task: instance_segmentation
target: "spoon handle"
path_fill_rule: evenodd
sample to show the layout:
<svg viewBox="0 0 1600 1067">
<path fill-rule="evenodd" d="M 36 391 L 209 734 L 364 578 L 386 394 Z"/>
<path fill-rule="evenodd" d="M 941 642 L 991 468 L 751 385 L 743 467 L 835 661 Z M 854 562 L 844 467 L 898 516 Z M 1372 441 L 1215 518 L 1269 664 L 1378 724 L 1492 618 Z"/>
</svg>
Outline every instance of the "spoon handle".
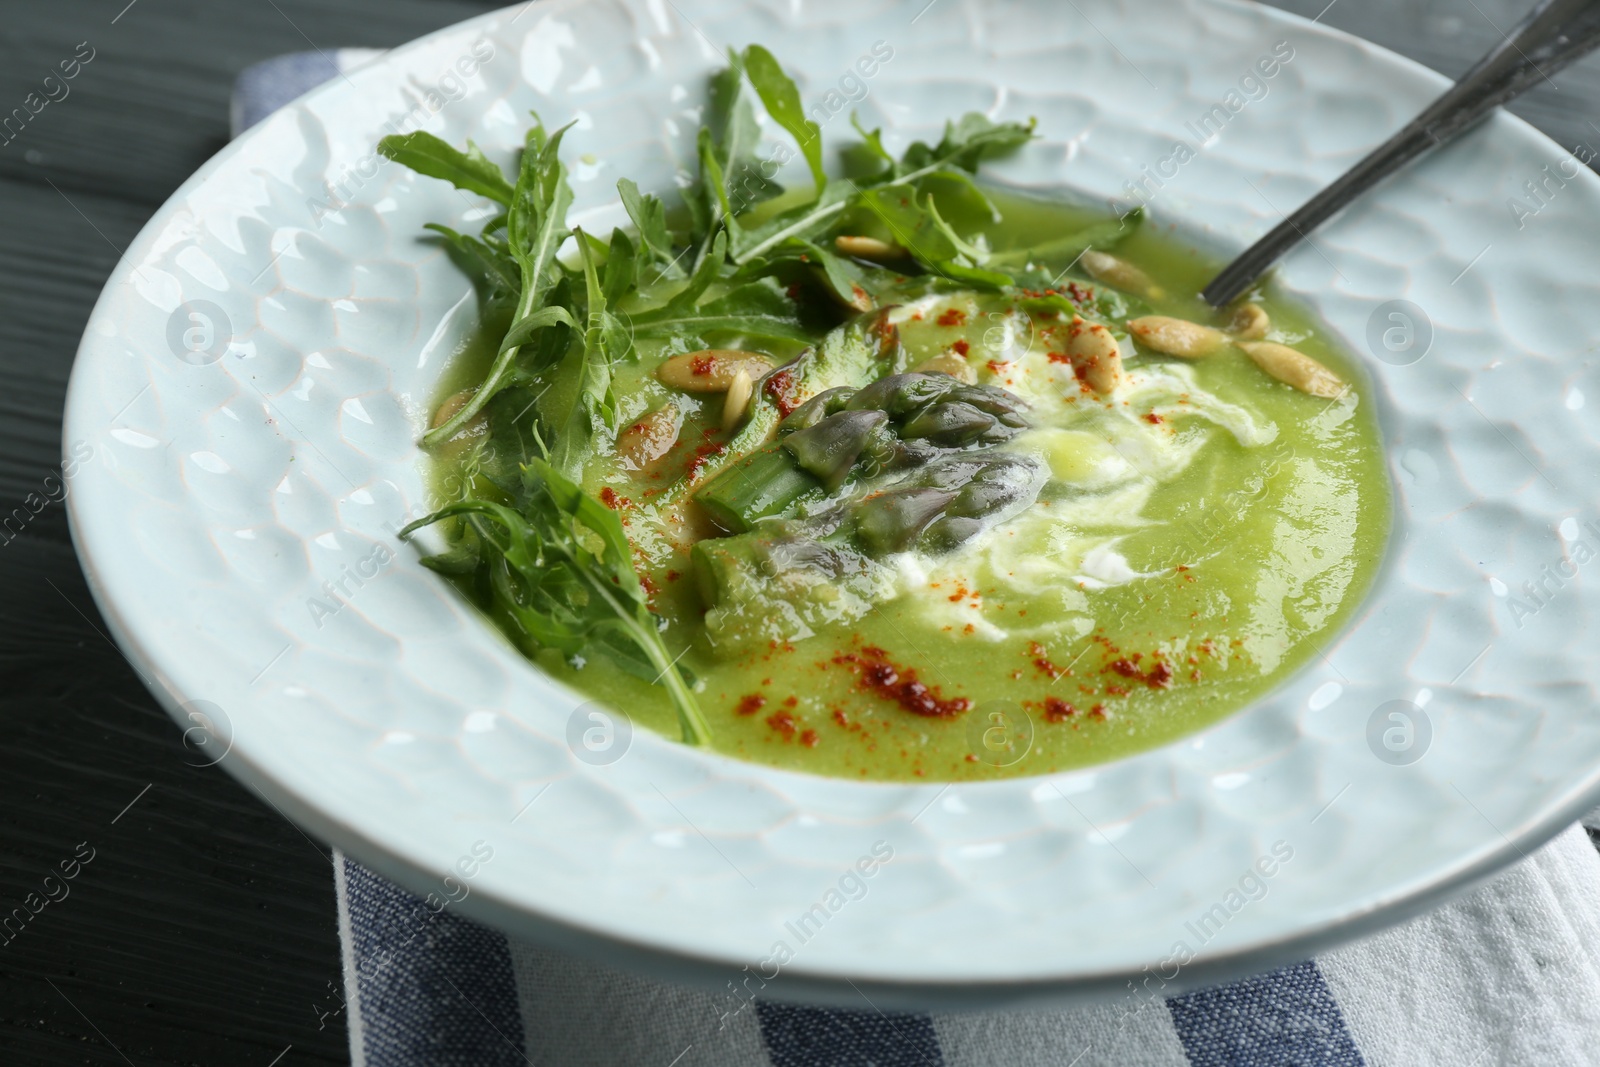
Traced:
<svg viewBox="0 0 1600 1067">
<path fill-rule="evenodd" d="M 1301 239 L 1364 192 L 1416 158 L 1454 138 L 1493 110 L 1600 45 L 1600 0 L 1542 0 L 1507 36 L 1421 114 L 1292 214 L 1223 269 L 1201 293 L 1210 305 L 1220 308 L 1234 299 Z"/>
</svg>

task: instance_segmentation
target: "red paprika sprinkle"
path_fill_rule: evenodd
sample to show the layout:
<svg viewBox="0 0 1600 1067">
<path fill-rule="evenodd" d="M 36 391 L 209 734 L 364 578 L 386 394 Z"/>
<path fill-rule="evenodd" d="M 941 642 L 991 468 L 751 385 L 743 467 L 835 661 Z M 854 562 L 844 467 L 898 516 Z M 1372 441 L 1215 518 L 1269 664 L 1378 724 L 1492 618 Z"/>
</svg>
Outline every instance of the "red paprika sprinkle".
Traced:
<svg viewBox="0 0 1600 1067">
<path fill-rule="evenodd" d="M 897 703 L 906 711 L 922 716 L 936 718 L 953 718 L 968 710 L 972 703 L 965 697 L 943 698 L 936 687 L 931 688 L 919 681 L 915 669 L 899 667 L 889 661 L 883 649 L 867 646 L 859 655 L 844 653 L 834 658 L 834 663 L 859 667 L 859 686 L 884 699 Z"/>
<path fill-rule="evenodd" d="M 1036 642 L 1031 642 L 1029 648 L 1029 655 L 1033 657 L 1032 661 L 1036 668 L 1053 680 L 1071 674 L 1069 670 L 1058 667 L 1047 657 L 1045 647 Z"/>
<path fill-rule="evenodd" d="M 1163 661 L 1159 661 L 1147 672 L 1141 671 L 1133 660 L 1123 658 L 1112 662 L 1105 668 L 1125 678 L 1143 682 L 1153 688 L 1167 688 L 1171 683 L 1173 672 L 1171 666 Z"/>
<path fill-rule="evenodd" d="M 795 382 L 793 374 L 786 370 L 779 370 L 768 377 L 762 389 L 776 405 L 781 416 L 786 417 L 799 405 L 800 399 L 795 396 Z"/>
<path fill-rule="evenodd" d="M 1077 709 L 1069 703 L 1055 696 L 1048 696 L 1045 701 L 1045 713 L 1047 721 L 1054 723 L 1063 722 L 1077 713 Z"/>
</svg>

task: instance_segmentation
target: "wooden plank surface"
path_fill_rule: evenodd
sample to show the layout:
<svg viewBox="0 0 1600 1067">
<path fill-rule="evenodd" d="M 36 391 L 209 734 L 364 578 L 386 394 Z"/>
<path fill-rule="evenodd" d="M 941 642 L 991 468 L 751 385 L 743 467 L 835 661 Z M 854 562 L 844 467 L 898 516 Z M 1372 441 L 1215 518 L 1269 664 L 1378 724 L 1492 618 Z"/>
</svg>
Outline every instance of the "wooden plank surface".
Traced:
<svg viewBox="0 0 1600 1067">
<path fill-rule="evenodd" d="M 8 942 L 0 935 L 0 1064 L 269 1065 L 347 1062 L 331 872 L 326 852 L 226 775 L 183 748 L 180 733 L 104 636 L 69 543 L 63 507 L 52 503 L 0 554 L 0 915 L 8 914 L 84 844 L 95 857 Z M 0 115 L 10 111 L 85 40 L 95 50 L 62 99 L 45 106 L 0 153 L 0 508 L 7 511 L 43 485 L 58 463 L 65 384 L 83 324 L 120 251 L 178 184 L 228 140 L 228 91 L 242 66 L 284 52 L 347 45 L 390 47 L 495 5 L 441 0 L 139 0 L 112 23 L 127 2 L 7 3 L 0 25 Z"/>
<path fill-rule="evenodd" d="M 81 846 L 94 851 L 61 900 L 47 904 L 0 951 L 0 1064 L 293 1064 L 346 1062 L 343 1016 L 336 1015 L 339 963 L 327 853 L 215 767 L 202 767 L 104 634 L 69 545 L 63 508 L 52 503 L 0 554 L 0 916 L 16 907 Z M 41 487 L 58 463 L 65 384 L 83 324 L 122 247 L 182 180 L 227 141 L 228 90 L 242 66 L 282 52 L 353 45 L 388 47 L 495 5 L 456 0 L 134 0 L 57 0 L 9 4 L 0 23 L 0 115 L 7 113 L 85 43 L 94 51 L 65 98 L 46 106 L 0 153 L 0 512 Z M 1508 0 L 1281 0 L 1284 7 L 1376 40 L 1453 76 L 1496 40 L 1522 7 Z M 1513 108 L 1566 145 L 1599 143 L 1600 61 L 1590 60 L 1530 94 Z"/>
</svg>

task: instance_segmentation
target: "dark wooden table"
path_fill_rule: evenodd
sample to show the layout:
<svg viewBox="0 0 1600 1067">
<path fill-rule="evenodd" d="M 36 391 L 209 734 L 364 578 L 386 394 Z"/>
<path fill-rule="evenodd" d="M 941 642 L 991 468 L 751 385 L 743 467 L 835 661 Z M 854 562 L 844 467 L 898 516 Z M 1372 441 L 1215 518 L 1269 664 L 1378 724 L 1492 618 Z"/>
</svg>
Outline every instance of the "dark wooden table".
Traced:
<svg viewBox="0 0 1600 1067">
<path fill-rule="evenodd" d="M 104 634 L 72 551 L 63 506 L 52 501 L 20 530 L 0 531 L 0 916 L 25 905 L 59 863 L 92 853 L 63 899 L 48 902 L 12 937 L 0 932 L 0 1064 L 281 1065 L 348 1060 L 338 989 L 340 970 L 328 852 L 214 767 L 193 767 L 176 725 L 157 707 Z M 46 105 L 0 152 L 0 516 L 54 491 L 66 381 L 83 324 L 105 279 L 132 237 L 175 187 L 226 141 L 230 83 L 241 67 L 277 53 L 348 45 L 391 46 L 496 5 L 461 0 L 5 0 L 0 8 L 0 117 L 19 105 L 61 61 L 94 50 L 64 98 Z M 1383 43 L 1451 75 L 1500 38 L 1522 6 L 1512 0 L 1283 0 L 1282 6 Z M 1590 60 L 1525 98 L 1514 108 L 1567 146 L 1600 143 L 1600 63 Z"/>
</svg>

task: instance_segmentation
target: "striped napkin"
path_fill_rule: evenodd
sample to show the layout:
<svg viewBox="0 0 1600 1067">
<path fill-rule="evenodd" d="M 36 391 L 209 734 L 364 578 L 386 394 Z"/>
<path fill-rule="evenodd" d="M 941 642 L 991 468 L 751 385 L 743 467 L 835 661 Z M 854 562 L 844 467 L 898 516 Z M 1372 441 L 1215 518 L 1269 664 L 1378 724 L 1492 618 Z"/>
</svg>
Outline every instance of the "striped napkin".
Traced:
<svg viewBox="0 0 1600 1067">
<path fill-rule="evenodd" d="M 336 852 L 334 857 L 345 986 L 343 1003 L 324 1013 L 345 1018 L 356 1067 L 1030 1067 L 1288 1065 L 1315 1067 L 1444 1064 L 1467 1066 L 1600 1063 L 1600 860 L 1583 827 L 1574 826 L 1538 852 L 1475 891 L 1421 919 L 1348 947 L 1244 981 L 1167 998 L 1134 987 L 1118 1002 L 1051 1012 L 956 1014 L 882 1012 L 866 1000 L 851 1010 L 743 999 L 733 979 L 723 991 L 668 985 L 522 942 L 426 903 Z M 379 54 L 365 48 L 288 55 L 247 68 L 236 82 L 232 115 L 235 135 L 299 95 Z M 1600 810 L 1584 821 L 1600 828 Z"/>
<path fill-rule="evenodd" d="M 724 991 L 675 987 L 513 939 L 412 896 L 342 855 L 334 855 L 351 1062 L 361 1067 L 889 1067 L 1219 1067 L 1238 1064 L 1313 1067 L 1446 1064 L 1468 1066 L 1600 1063 L 1600 861 L 1583 827 L 1576 826 L 1487 885 L 1421 919 L 1348 947 L 1243 981 L 1165 999 L 1135 990 L 1112 1003 L 1052 1012 L 951 1014 L 881 1012 L 865 999 L 853 1011 L 742 999 L 732 978 Z"/>
</svg>

